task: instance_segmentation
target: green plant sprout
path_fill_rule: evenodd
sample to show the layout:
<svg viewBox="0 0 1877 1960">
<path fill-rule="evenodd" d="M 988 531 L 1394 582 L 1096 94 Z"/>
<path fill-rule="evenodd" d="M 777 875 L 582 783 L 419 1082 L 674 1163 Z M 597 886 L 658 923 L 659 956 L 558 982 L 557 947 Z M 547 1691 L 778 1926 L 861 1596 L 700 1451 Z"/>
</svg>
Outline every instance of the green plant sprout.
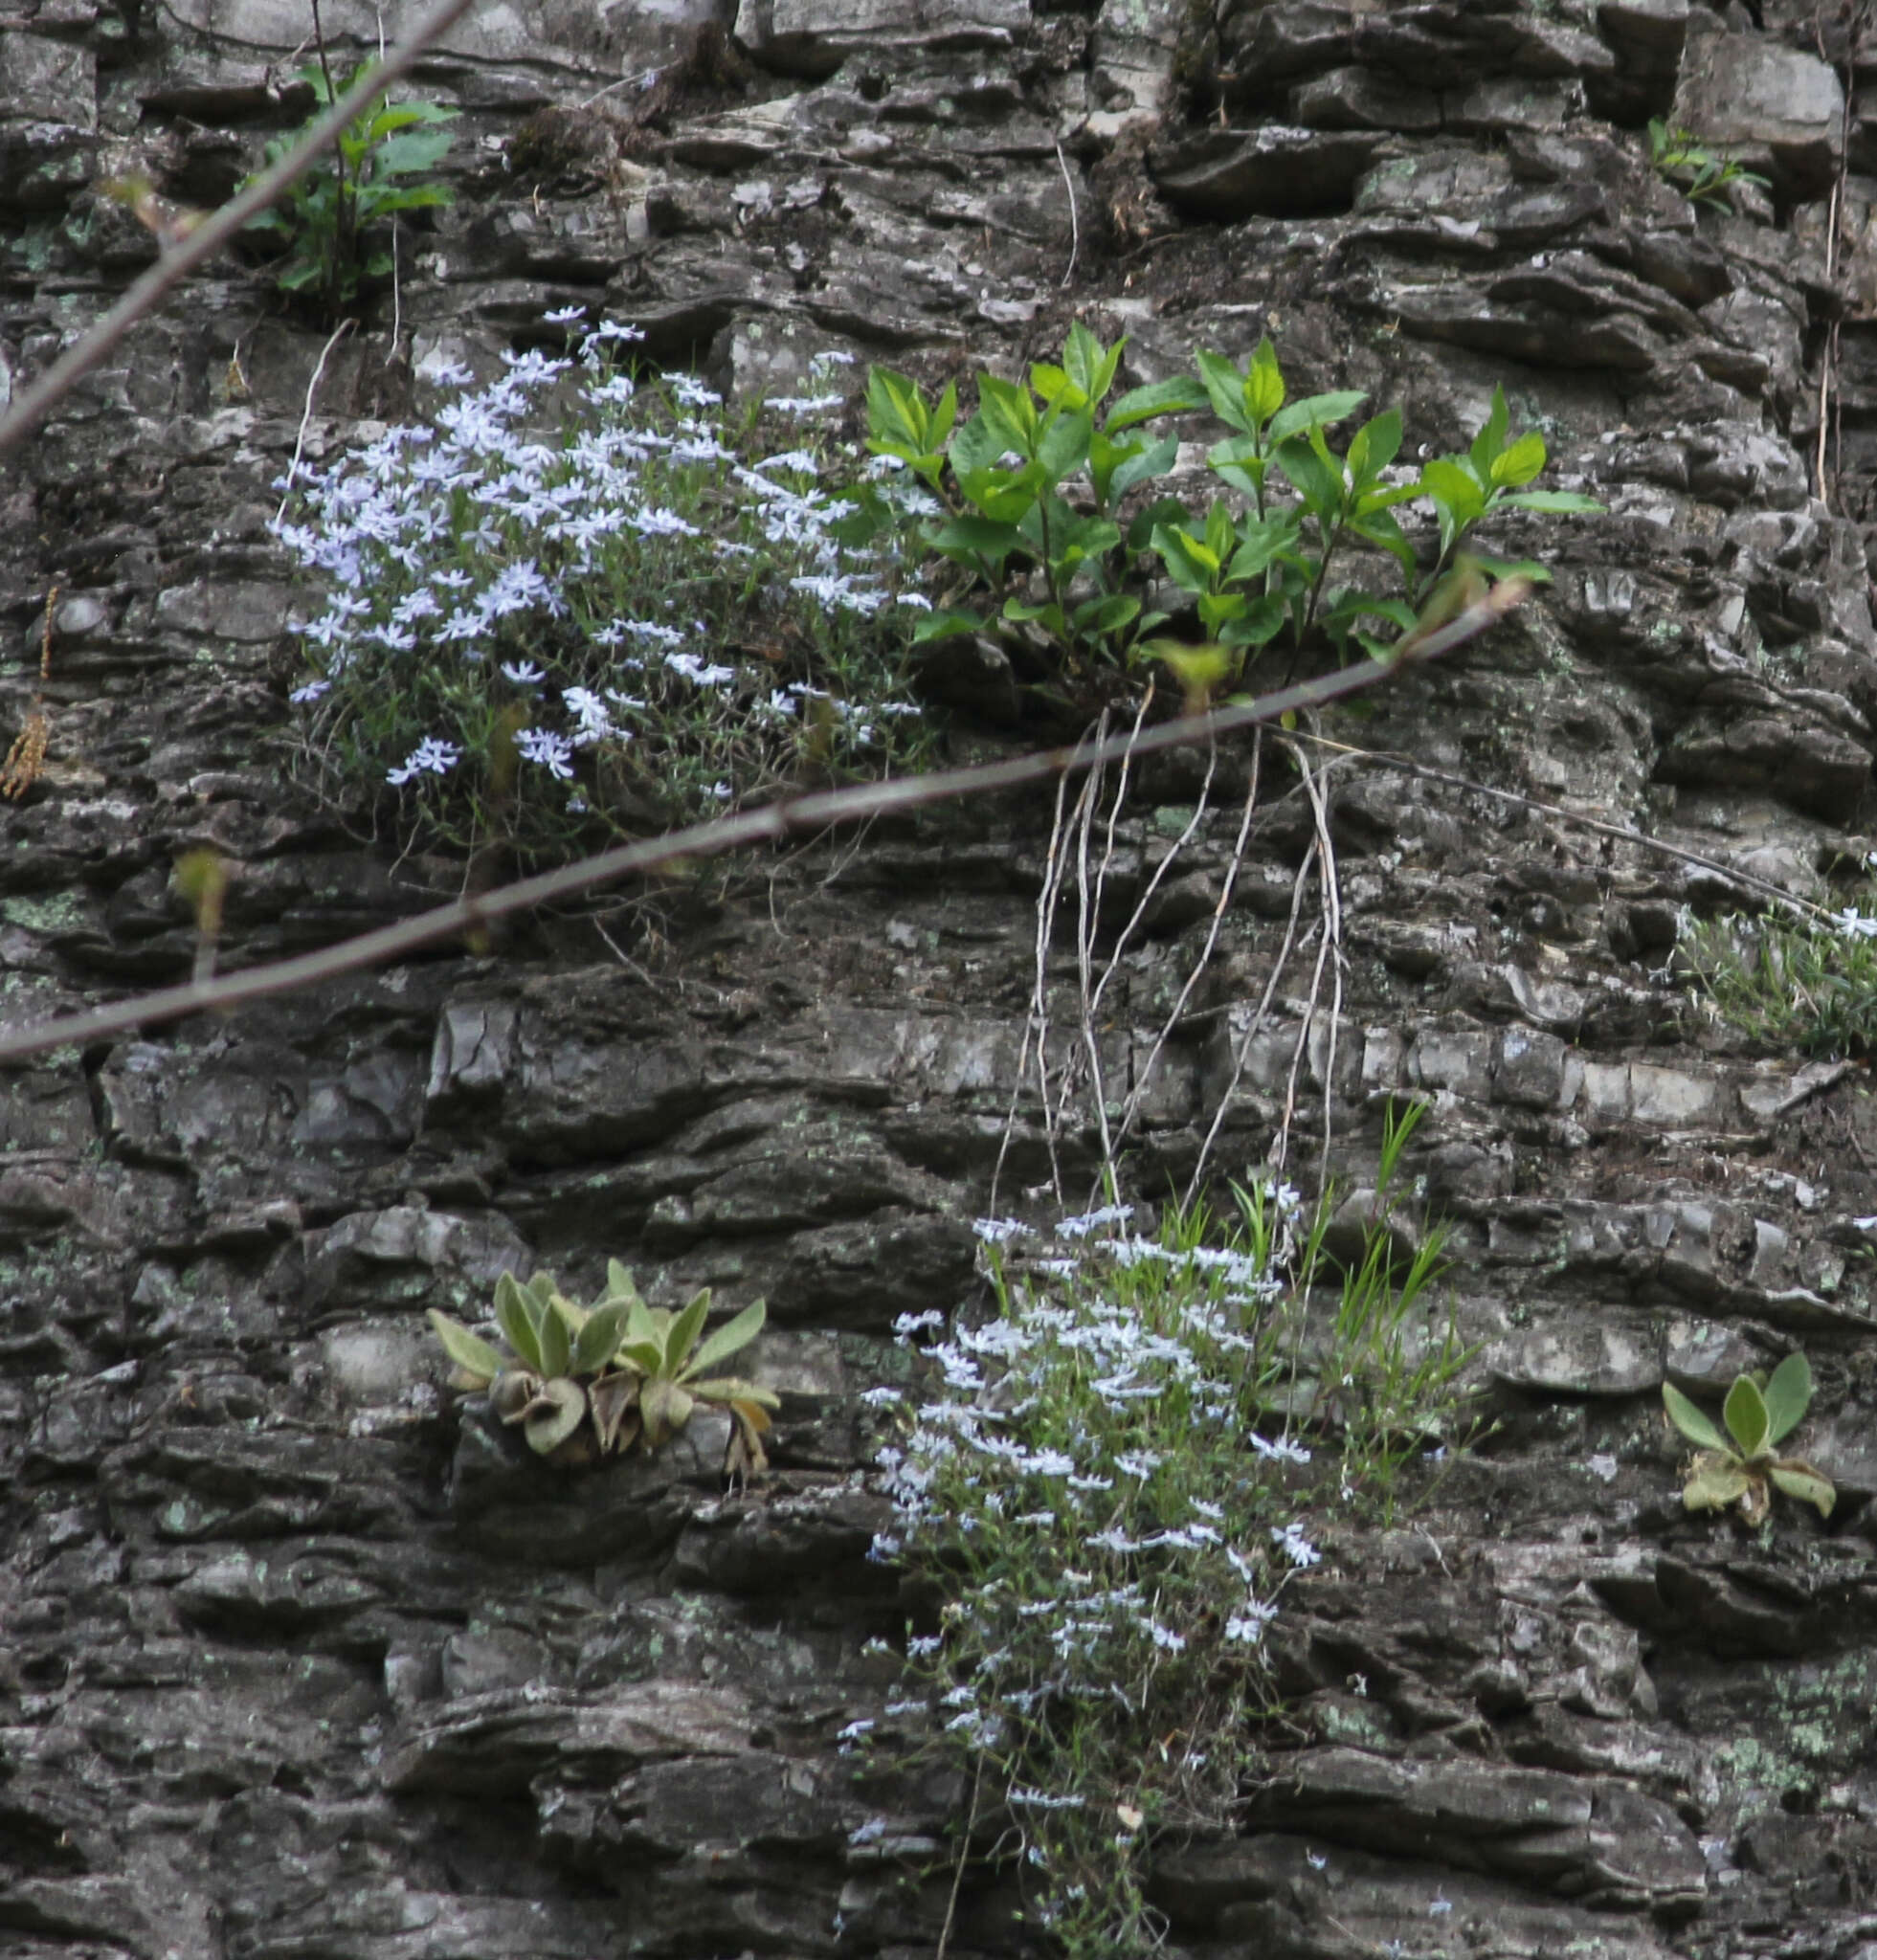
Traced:
<svg viewBox="0 0 1877 1960">
<path fill-rule="evenodd" d="M 451 146 L 452 135 L 440 126 L 459 112 L 425 100 L 377 104 L 341 132 L 334 157 L 314 166 L 275 207 L 252 220 L 248 230 L 272 232 L 283 240 L 285 250 L 270 274 L 280 292 L 316 299 L 330 327 L 343 322 L 365 287 L 394 273 L 394 251 L 380 228 L 398 213 L 450 205 L 454 194 L 441 183 L 413 180 L 435 167 Z M 270 167 L 299 142 L 313 122 L 375 64 L 364 63 L 335 85 L 322 49 L 320 62 L 300 71 L 295 78 L 312 90 L 316 106 L 303 128 L 273 140 L 263 149 L 263 167 Z"/>
<path fill-rule="evenodd" d="M 487 1394 L 492 1410 L 505 1425 L 518 1426 L 536 1454 L 566 1464 L 657 1449 L 686 1425 L 699 1401 L 723 1407 L 732 1418 L 725 1475 L 743 1479 L 768 1467 L 761 1438 L 779 1401 L 773 1392 L 741 1378 L 704 1373 L 753 1340 L 766 1323 L 766 1303 L 757 1301 L 702 1340 L 712 1294 L 704 1288 L 678 1313 L 646 1305 L 626 1267 L 611 1260 L 606 1293 L 587 1308 L 562 1295 L 551 1275 L 540 1271 L 525 1285 L 505 1272 L 495 1288 L 494 1316 L 510 1356 L 440 1310 L 431 1309 L 430 1321 L 454 1368 L 452 1386 Z"/>
<path fill-rule="evenodd" d="M 1735 160 L 1720 158 L 1698 142 L 1688 129 L 1671 125 L 1662 119 L 1651 119 L 1647 125 L 1651 167 L 1691 202 L 1730 211 L 1734 209 L 1732 192 L 1734 186 L 1746 184 L 1771 189 L 1769 179 L 1748 170 Z"/>
<path fill-rule="evenodd" d="M 915 477 L 927 495 L 925 512 L 860 485 L 858 536 L 902 522 L 911 548 L 951 564 L 953 593 L 917 627 L 922 642 L 988 630 L 1035 632 L 1068 675 L 1091 661 L 1164 660 L 1194 689 L 1239 678 L 1247 655 L 1285 635 L 1294 655 L 1320 639 L 1347 659 L 1356 648 L 1381 657 L 1440 622 L 1432 609 L 1452 608 L 1457 547 L 1474 527 L 1508 507 L 1559 514 L 1600 510 L 1589 496 L 1530 488 L 1548 462 L 1543 435 L 1512 433 L 1503 389 L 1467 451 L 1410 471 L 1396 467 L 1404 427 L 1397 408 L 1362 422 L 1338 454 L 1328 434 L 1367 400 L 1356 390 L 1330 391 L 1291 401 L 1273 344 L 1262 340 L 1244 369 L 1214 352 L 1196 355 L 1196 372 L 1128 391 L 1106 408 L 1126 342 L 1106 347 L 1080 322 L 1070 327 L 1061 364 L 1034 363 L 1022 383 L 979 373 L 976 412 L 960 427 L 955 382 L 930 404 L 909 377 L 876 367 L 868 383 L 869 450 Z M 1218 496 L 1201 512 L 1146 487 L 1173 469 L 1178 445 L 1171 434 L 1151 444 L 1135 431 L 1163 415 L 1211 412 L 1233 433 L 1207 452 L 1210 470 L 1242 503 Z M 1170 615 L 1145 607 L 1156 574 L 1189 598 L 1202 643 L 1151 635 Z M 1384 551 L 1399 569 L 1398 596 L 1331 580 L 1356 549 Z M 1433 508 L 1439 550 L 1427 569 L 1393 512 L 1417 501 Z M 1542 566 L 1478 558 L 1464 571 L 1476 590 L 1487 575 L 1546 578 Z"/>
<path fill-rule="evenodd" d="M 1772 1486 L 1799 1502 L 1814 1503 L 1822 1517 L 1829 1518 L 1837 1495 L 1831 1481 L 1807 1461 L 1775 1455 L 1775 1447 L 1803 1420 L 1813 1392 L 1809 1365 L 1801 1352 L 1795 1352 L 1782 1361 L 1764 1383 L 1750 1373 L 1736 1378 L 1722 1407 L 1726 1437 L 1685 1393 L 1665 1382 L 1663 1391 L 1665 1408 L 1674 1427 L 1698 1447 L 1683 1495 L 1687 1510 L 1723 1510 L 1737 1504 L 1744 1523 L 1756 1527 L 1768 1515 Z"/>
</svg>

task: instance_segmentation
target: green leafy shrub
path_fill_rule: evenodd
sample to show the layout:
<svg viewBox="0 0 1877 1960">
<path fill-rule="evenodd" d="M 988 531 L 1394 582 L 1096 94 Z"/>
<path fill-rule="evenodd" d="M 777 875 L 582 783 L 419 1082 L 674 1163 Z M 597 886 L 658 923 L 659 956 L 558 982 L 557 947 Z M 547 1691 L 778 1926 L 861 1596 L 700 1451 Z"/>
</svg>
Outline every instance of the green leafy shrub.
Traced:
<svg viewBox="0 0 1877 1960">
<path fill-rule="evenodd" d="M 950 563 L 950 599 L 918 625 L 916 638 L 928 641 L 996 626 L 1034 633 L 1058 670 L 1074 675 L 1084 662 L 1164 657 L 1190 674 L 1195 649 L 1150 635 L 1168 614 L 1143 610 L 1149 576 L 1157 572 L 1189 596 L 1219 677 L 1235 679 L 1248 654 L 1283 637 L 1297 651 L 1320 636 L 1346 657 L 1355 646 L 1382 655 L 1428 620 L 1427 610 L 1468 532 L 1502 509 L 1591 512 L 1601 506 L 1582 495 L 1531 489 L 1548 460 L 1541 434 L 1512 434 L 1503 390 L 1469 449 L 1414 472 L 1395 467 L 1403 434 L 1398 409 L 1363 422 L 1339 455 L 1327 434 L 1367 399 L 1344 390 L 1291 401 L 1273 345 L 1263 340 L 1243 370 L 1218 354 L 1199 353 L 1196 372 L 1110 397 L 1125 342 L 1106 347 L 1079 322 L 1069 331 L 1061 364 L 1035 363 L 1022 383 L 979 373 L 976 412 L 960 426 L 955 383 L 931 403 L 907 376 L 876 367 L 868 379 L 869 449 L 919 481 L 924 499 L 890 505 L 861 485 L 861 528 L 911 524 L 906 550 Z M 1138 431 L 1161 417 L 1208 411 L 1233 432 L 1208 451 L 1209 467 L 1234 499 L 1216 497 L 1202 512 L 1147 489 L 1173 468 L 1178 445 L 1171 434 L 1151 442 Z M 1331 580 L 1357 550 L 1385 552 L 1398 569 L 1399 597 Z M 1427 569 L 1393 512 L 1417 501 L 1432 508 L 1439 547 Z M 1544 578 L 1542 567 L 1480 561 L 1480 571 Z"/>
<path fill-rule="evenodd" d="M 1824 1055 L 1866 1057 L 1877 1051 L 1877 919 L 1849 904 L 1834 915 L 1820 910 L 1801 917 L 1771 912 L 1753 917 L 1731 914 L 1706 921 L 1684 915 L 1678 948 L 1694 981 L 1696 996 L 1717 1019 L 1761 1044 Z"/>
<path fill-rule="evenodd" d="M 1734 160 L 1718 157 L 1699 143 L 1688 130 L 1653 118 L 1647 126 L 1651 167 L 1692 202 L 1708 204 L 1718 209 L 1733 210 L 1732 189 L 1741 184 L 1770 189 L 1769 179 L 1748 170 Z"/>
<path fill-rule="evenodd" d="M 450 148 L 451 133 L 440 126 L 459 113 L 430 101 L 378 102 L 346 125 L 333 151 L 303 175 L 274 207 L 251 221 L 248 230 L 274 233 L 285 246 L 270 276 L 281 292 L 316 301 L 332 326 L 344 319 L 368 285 L 391 276 L 395 261 L 386 223 L 403 212 L 450 205 L 454 196 L 445 185 L 421 179 Z M 264 167 L 270 167 L 302 141 L 307 127 L 376 65 L 365 62 L 336 85 L 322 62 L 300 71 L 295 78 L 312 90 L 317 104 L 303 128 L 274 140 L 264 149 Z"/>
<path fill-rule="evenodd" d="M 519 1425 L 535 1453 L 561 1462 L 583 1462 L 637 1449 L 650 1454 L 685 1426 L 700 1400 L 724 1408 L 732 1419 L 726 1475 L 746 1477 L 767 1467 L 761 1437 L 778 1402 L 773 1392 L 737 1377 L 705 1373 L 746 1346 L 763 1329 L 767 1306 L 759 1300 L 705 1338 L 704 1331 L 712 1295 L 704 1288 L 679 1314 L 646 1305 L 629 1271 L 614 1259 L 605 1295 L 585 1308 L 562 1294 L 550 1274 L 537 1273 L 525 1286 L 505 1272 L 495 1289 L 494 1313 L 508 1354 L 444 1313 L 431 1309 L 430 1322 L 454 1367 L 453 1386 L 487 1394 L 493 1410 L 505 1424 Z"/>
<path fill-rule="evenodd" d="M 397 835 L 464 853 L 502 847 L 525 865 L 557 861 L 626 835 L 646 835 L 811 779 L 874 773 L 918 759 L 927 739 L 923 716 L 905 693 L 896 566 L 833 535 L 847 506 L 819 485 L 830 443 L 815 432 L 840 393 L 772 400 L 757 422 L 732 422 L 717 394 L 687 374 L 648 380 L 624 367 L 639 330 L 612 321 L 582 332 L 575 306 L 548 316 L 552 328 L 577 334 L 578 361 L 536 351 L 505 355 L 505 371 L 484 389 L 464 369 L 436 361 L 425 371 L 447 394 L 428 418 L 401 426 L 324 472 L 305 471 L 276 534 L 326 592 L 325 608 L 302 629 L 311 672 L 295 693 L 300 765 L 325 800 Z M 826 355 L 815 368 L 817 387 L 844 356 Z"/>
<path fill-rule="evenodd" d="M 1126 1235 L 1126 1207 L 1061 1221 L 1047 1258 L 1018 1261 L 1012 1223 L 983 1221 L 997 1305 L 994 1317 L 944 1332 L 936 1313 L 902 1321 L 902 1339 L 932 1333 L 925 1352 L 938 1378 L 900 1441 L 881 1456 L 900 1519 L 875 1554 L 901 1560 L 942 1599 L 934 1629 L 908 1641 L 909 1667 L 931 1707 L 938 1745 L 985 1791 L 1039 1922 L 1075 1960 L 1149 1953 L 1162 1933 L 1144 1893 L 1155 1837 L 1226 1819 L 1258 1758 L 1260 1720 L 1275 1708 L 1263 1640 L 1287 1581 L 1319 1562 L 1321 1536 L 1344 1517 L 1391 1516 L 1424 1457 L 1441 1458 L 1464 1425 L 1456 1377 L 1469 1355 L 1427 1292 L 1441 1264 L 1438 1232 L 1405 1261 L 1391 1247 L 1385 1197 L 1362 1258 L 1338 1270 L 1325 1254 L 1326 1204 L 1307 1222 L 1291 1190 L 1241 1192 L 1238 1228 L 1218 1238 L 1201 1213 L 1169 1215 L 1156 1238 Z M 1392 1134 L 1384 1194 L 1412 1121 Z"/>
<path fill-rule="evenodd" d="M 1775 1455 L 1775 1448 L 1804 1417 L 1813 1392 L 1809 1366 L 1803 1354 L 1796 1351 L 1781 1362 L 1766 1381 L 1750 1374 L 1736 1378 L 1722 1407 L 1726 1437 L 1686 1394 L 1665 1382 L 1663 1392 L 1666 1414 L 1677 1430 L 1699 1447 L 1683 1496 L 1687 1510 L 1723 1510 L 1737 1504 L 1744 1522 L 1756 1527 L 1768 1514 L 1772 1486 L 1799 1502 L 1812 1503 L 1828 1519 L 1837 1494 L 1829 1480 L 1804 1460 Z"/>
</svg>

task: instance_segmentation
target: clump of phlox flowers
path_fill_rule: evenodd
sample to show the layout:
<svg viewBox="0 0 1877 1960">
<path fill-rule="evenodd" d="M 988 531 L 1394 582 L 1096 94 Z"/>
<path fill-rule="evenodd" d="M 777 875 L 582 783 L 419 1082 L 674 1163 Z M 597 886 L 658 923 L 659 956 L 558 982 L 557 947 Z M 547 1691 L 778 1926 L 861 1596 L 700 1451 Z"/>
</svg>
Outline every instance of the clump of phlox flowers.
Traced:
<svg viewBox="0 0 1877 1960">
<path fill-rule="evenodd" d="M 709 813 L 802 770 L 874 772 L 907 755 L 920 739 L 920 709 L 905 697 L 898 566 L 841 542 L 850 504 L 819 480 L 833 449 L 822 424 L 841 404 L 838 353 L 816 359 L 815 395 L 778 398 L 754 417 L 732 416 L 717 394 L 688 373 L 647 380 L 631 367 L 637 329 L 608 321 L 583 332 L 575 307 L 547 317 L 569 335 L 570 353 L 510 352 L 486 387 L 461 367 L 434 359 L 419 371 L 443 396 L 427 419 L 397 425 L 324 471 L 302 466 L 275 531 L 325 597 L 301 630 L 311 672 L 294 693 L 303 747 L 324 792 L 346 805 L 394 793 L 408 828 L 467 846 L 498 836 L 529 857 L 561 856 L 609 833 L 637 833 Z"/>
<path fill-rule="evenodd" d="M 1006 1806 L 1036 1915 L 1073 1954 L 1142 1953 L 1159 1931 L 1142 1893 L 1144 1848 L 1154 1826 L 1225 1813 L 1249 1760 L 1252 1718 L 1268 1703 L 1263 1639 L 1284 1585 L 1312 1557 L 1299 1481 L 1312 1457 L 1281 1415 L 1287 1320 L 1280 1254 L 1291 1245 L 1291 1206 L 1266 1201 L 1256 1228 L 1208 1247 L 1189 1220 L 1150 1238 L 1129 1235 L 1126 1206 L 1061 1221 L 1044 1244 L 1008 1219 L 980 1224 L 1000 1310 L 981 1325 L 945 1327 L 935 1313 L 902 1321 L 900 1339 L 920 1342 L 931 1387 L 880 1459 L 899 1517 L 874 1552 L 927 1571 L 948 1598 L 938 1630 L 909 1642 L 914 1672 L 927 1685 L 939 1736 Z"/>
</svg>

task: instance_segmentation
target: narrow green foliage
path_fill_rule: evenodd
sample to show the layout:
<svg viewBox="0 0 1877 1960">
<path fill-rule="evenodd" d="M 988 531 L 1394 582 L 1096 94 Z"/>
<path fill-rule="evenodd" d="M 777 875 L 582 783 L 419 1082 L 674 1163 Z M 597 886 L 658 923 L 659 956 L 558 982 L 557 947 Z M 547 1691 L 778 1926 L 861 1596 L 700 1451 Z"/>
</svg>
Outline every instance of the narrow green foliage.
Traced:
<svg viewBox="0 0 1877 1960">
<path fill-rule="evenodd" d="M 454 194 L 444 186 L 422 175 L 436 167 L 451 145 L 451 133 L 442 126 L 458 112 L 427 101 L 377 102 L 346 126 L 332 155 L 313 167 L 273 208 L 252 220 L 248 230 L 274 233 L 285 247 L 271 272 L 279 290 L 313 301 L 335 327 L 367 288 L 392 276 L 395 261 L 387 223 L 401 213 L 452 204 Z M 264 167 L 270 167 L 300 142 L 308 126 L 374 67 L 366 62 L 335 84 L 320 63 L 303 69 L 294 78 L 312 90 L 317 104 L 303 128 L 271 141 L 264 149 Z"/>
<path fill-rule="evenodd" d="M 678 1314 L 646 1305 L 630 1274 L 617 1260 L 609 1262 L 609 1289 L 588 1308 L 562 1295 L 550 1274 L 538 1273 L 525 1285 L 505 1272 L 496 1285 L 493 1315 L 513 1359 L 439 1310 L 430 1311 L 432 1325 L 454 1367 L 453 1385 L 486 1394 L 503 1422 L 520 1426 L 533 1450 L 562 1461 L 583 1461 L 638 1449 L 650 1453 L 685 1426 L 699 1400 L 723 1406 L 733 1420 L 726 1475 L 744 1479 L 768 1467 L 761 1439 L 779 1402 L 773 1392 L 738 1377 L 705 1376 L 704 1371 L 749 1344 L 764 1327 L 767 1306 L 759 1300 L 704 1338 L 711 1295 L 704 1289 Z"/>
<path fill-rule="evenodd" d="M 1769 179 L 1745 169 L 1737 161 L 1719 157 L 1701 145 L 1688 130 L 1653 118 L 1647 125 L 1651 167 L 1692 202 L 1725 210 L 1733 210 L 1733 187 L 1745 184 L 1770 189 Z"/>
<path fill-rule="evenodd" d="M 1035 363 L 1020 383 L 980 373 L 975 414 L 959 426 L 955 383 L 931 406 L 908 377 L 876 368 L 868 390 L 870 450 L 910 470 L 940 507 L 913 528 L 912 546 L 953 566 L 952 593 L 917 629 L 922 641 L 986 630 L 1032 637 L 1068 676 L 1087 662 L 1163 661 L 1194 697 L 1239 678 L 1248 656 L 1281 638 L 1296 651 L 1323 639 L 1345 658 L 1359 650 L 1380 655 L 1436 623 L 1426 613 L 1466 533 L 1506 508 L 1565 513 L 1601 508 L 1581 495 L 1530 489 L 1548 459 L 1542 435 L 1511 434 L 1503 390 L 1469 451 L 1414 471 L 1397 467 L 1404 430 L 1394 408 L 1362 421 L 1339 454 L 1327 433 L 1363 407 L 1365 395 L 1342 390 L 1291 401 L 1273 345 L 1263 340 L 1242 370 L 1217 353 L 1199 352 L 1195 372 L 1110 398 L 1125 342 L 1106 347 L 1079 322 L 1070 329 L 1061 364 Z M 1170 433 L 1151 444 L 1136 430 L 1167 415 L 1210 412 L 1232 432 L 1208 452 L 1209 466 L 1225 491 L 1200 511 L 1150 487 L 1174 468 L 1178 442 Z M 1155 579 L 1187 595 L 1200 643 L 1153 634 L 1169 617 L 1145 606 Z M 1433 508 L 1439 547 L 1428 570 L 1393 512 L 1415 501 Z M 1393 562 L 1398 594 L 1331 577 L 1378 552 Z M 905 520 L 879 491 L 860 487 L 861 529 Z M 1477 561 L 1481 570 L 1544 577 L 1541 567 Z"/>
<path fill-rule="evenodd" d="M 1197 1826 L 1226 1828 L 1244 1778 L 1259 1770 L 1263 1718 L 1277 1711 L 1264 1637 L 1285 1589 L 1323 1558 L 1322 1534 L 1346 1518 L 1389 1518 L 1464 1426 L 1456 1379 L 1469 1354 L 1429 1303 L 1440 1243 L 1397 1272 L 1384 1204 L 1364 1257 L 1341 1273 L 1323 1255 L 1321 1213 L 1307 1226 L 1294 1191 L 1259 1188 L 1242 1192 L 1237 1229 L 1220 1233 L 1203 1212 L 1169 1213 L 1156 1238 L 1098 1236 L 1126 1221 L 1125 1207 L 1062 1223 L 1045 1259 L 991 1253 L 997 1311 L 978 1326 L 961 1323 L 927 1350 L 939 1373 L 899 1444 L 881 1455 L 901 1522 L 877 1551 L 901 1557 L 943 1597 L 934 1629 L 909 1640 L 910 1669 L 929 1691 L 939 1747 L 1009 1815 L 1002 1845 L 1029 1892 L 1033 1918 L 1070 1960 L 1120 1960 L 1152 1950 L 1165 1929 L 1146 1899 L 1153 1845 Z M 1411 1117 L 1391 1130 L 1391 1161 L 1413 1128 Z M 984 1228 L 1000 1244 L 1013 1228 Z"/>
<path fill-rule="evenodd" d="M 1687 1510 L 1725 1509 L 1737 1504 L 1746 1523 L 1756 1526 L 1767 1516 L 1772 1487 L 1815 1507 L 1828 1519 L 1837 1496 L 1831 1481 L 1807 1461 L 1775 1455 L 1775 1448 L 1804 1417 L 1812 1393 L 1810 1368 L 1802 1352 L 1788 1355 L 1768 1378 L 1743 1374 L 1731 1386 L 1722 1410 L 1726 1435 L 1685 1394 L 1671 1384 L 1664 1384 L 1664 1405 L 1673 1427 L 1698 1447 L 1683 1495 Z"/>
<path fill-rule="evenodd" d="M 1769 912 L 1757 917 L 1728 915 L 1706 921 L 1684 917 L 1680 948 L 1694 977 L 1696 993 L 1713 1016 L 1760 1044 L 1821 1055 L 1862 1057 L 1877 1052 L 1877 920 L 1849 905 L 1834 916 L 1821 912 L 1801 918 Z"/>
</svg>

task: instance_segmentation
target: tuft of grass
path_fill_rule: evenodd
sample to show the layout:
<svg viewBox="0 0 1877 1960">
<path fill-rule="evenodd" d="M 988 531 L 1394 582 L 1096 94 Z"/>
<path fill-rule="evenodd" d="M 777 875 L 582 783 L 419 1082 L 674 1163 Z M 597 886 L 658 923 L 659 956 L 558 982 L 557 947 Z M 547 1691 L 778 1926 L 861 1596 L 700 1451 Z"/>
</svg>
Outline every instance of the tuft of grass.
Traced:
<svg viewBox="0 0 1877 1960">
<path fill-rule="evenodd" d="M 897 561 L 839 542 L 848 504 L 819 482 L 834 447 L 823 424 L 842 393 L 776 400 L 740 419 L 693 376 L 634 372 L 635 327 L 608 322 L 583 331 L 577 307 L 547 316 L 578 354 L 511 353 L 490 386 L 445 363 L 426 370 L 446 395 L 426 419 L 397 426 L 324 472 L 306 468 L 289 483 L 276 533 L 326 598 L 302 631 L 309 673 L 293 694 L 301 768 L 331 805 L 368 813 L 405 841 L 468 852 L 503 847 L 525 867 L 562 860 L 617 838 L 656 832 L 798 784 L 875 773 L 917 761 L 930 735 L 904 682 L 905 647 Z M 823 381 L 845 356 L 826 354 L 816 370 Z"/>
<path fill-rule="evenodd" d="M 1836 913 L 1795 918 L 1768 913 L 1754 917 L 1731 914 L 1704 922 L 1685 915 L 1679 948 L 1693 976 L 1695 999 L 1715 1018 L 1759 1044 L 1833 1057 L 1862 1057 L 1877 1051 L 1877 918 L 1850 905 Z"/>
<path fill-rule="evenodd" d="M 1150 1950 L 1165 1933 L 1145 1889 L 1154 1841 L 1227 1818 L 1244 1777 L 1258 1770 L 1258 1726 L 1277 1709 L 1264 1641 L 1287 1582 L 1321 1560 L 1339 1521 L 1392 1516 L 1424 1457 L 1441 1458 L 1465 1425 L 1457 1379 L 1470 1353 L 1430 1307 L 1441 1259 L 1439 1233 L 1404 1262 L 1392 1251 L 1384 1201 L 1362 1258 L 1337 1270 L 1325 1251 L 1326 1200 L 1307 1221 L 1295 1191 L 1261 1187 L 1238 1192 L 1239 1218 L 1223 1231 L 1202 1211 L 1170 1213 L 1155 1237 L 1128 1235 L 1125 1206 L 1060 1222 L 1047 1256 L 1017 1260 L 1017 1226 L 983 1221 L 997 1311 L 980 1325 L 943 1329 L 935 1313 L 902 1323 L 902 1339 L 927 1334 L 935 1388 L 882 1459 L 900 1522 L 875 1553 L 902 1561 L 942 1599 L 935 1627 L 908 1639 L 909 1671 L 932 1713 L 937 1743 L 994 1802 L 999 1845 L 1027 1882 L 1033 1918 L 1072 1960 L 1113 1960 Z M 1415 1122 L 1412 1113 L 1388 1127 L 1380 1189 L 1386 1193 Z"/>
</svg>

